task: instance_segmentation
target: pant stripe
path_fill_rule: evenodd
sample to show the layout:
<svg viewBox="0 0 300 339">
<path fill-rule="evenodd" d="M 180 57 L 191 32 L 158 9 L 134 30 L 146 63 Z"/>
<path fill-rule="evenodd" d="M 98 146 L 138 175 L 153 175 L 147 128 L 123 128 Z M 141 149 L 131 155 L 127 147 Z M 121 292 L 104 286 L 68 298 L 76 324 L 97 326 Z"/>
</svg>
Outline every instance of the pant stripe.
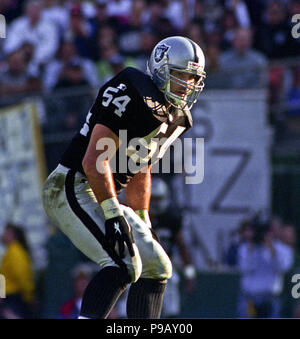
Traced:
<svg viewBox="0 0 300 339">
<path fill-rule="evenodd" d="M 66 176 L 65 185 L 66 196 L 68 201 L 69 205 L 74 213 L 94 236 L 103 248 L 118 266 L 128 274 L 128 271 L 125 263 L 121 259 L 118 255 L 115 250 L 108 245 L 104 234 L 95 222 L 87 212 L 82 208 L 77 200 L 74 189 L 75 175 L 76 171 L 72 170 L 69 170 Z"/>
</svg>

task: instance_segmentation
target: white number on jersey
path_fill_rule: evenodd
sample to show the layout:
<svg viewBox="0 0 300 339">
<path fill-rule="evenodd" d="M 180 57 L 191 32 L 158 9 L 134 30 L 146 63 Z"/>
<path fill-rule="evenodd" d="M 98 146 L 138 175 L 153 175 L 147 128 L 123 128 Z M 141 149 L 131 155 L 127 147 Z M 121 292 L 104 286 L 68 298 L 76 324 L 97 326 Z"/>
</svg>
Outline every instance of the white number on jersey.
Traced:
<svg viewBox="0 0 300 339">
<path fill-rule="evenodd" d="M 113 100 L 113 94 L 110 93 L 116 93 L 120 90 L 124 91 L 126 89 L 126 85 L 125 85 L 121 83 L 117 88 L 111 87 L 109 87 L 104 91 L 103 96 L 102 104 L 104 107 L 108 107 L 111 102 L 117 107 L 113 113 L 117 114 L 120 118 L 124 112 L 125 112 L 127 104 L 129 103 L 131 99 L 129 96 L 125 95 L 116 97 Z M 86 121 L 80 131 L 80 132 L 83 136 L 87 136 L 90 127 L 89 125 L 89 121 L 93 113 L 89 112 L 86 118 Z"/>
<path fill-rule="evenodd" d="M 92 114 L 90 111 L 87 115 L 86 119 L 86 123 L 85 121 L 84 125 L 80 131 L 80 134 L 84 135 L 82 136 L 87 136 L 87 135 L 89 131 L 89 121 L 92 115 Z"/>
<path fill-rule="evenodd" d="M 129 103 L 131 99 L 129 96 L 125 95 L 116 97 L 113 100 L 113 94 L 110 93 L 115 93 L 119 92 L 120 88 L 122 90 L 126 89 L 126 86 L 124 84 L 120 84 L 117 88 L 111 87 L 109 87 L 104 91 L 103 96 L 102 104 L 104 107 L 108 107 L 111 102 L 117 107 L 113 113 L 117 114 L 120 118 L 124 112 L 125 112 L 127 104 Z"/>
</svg>

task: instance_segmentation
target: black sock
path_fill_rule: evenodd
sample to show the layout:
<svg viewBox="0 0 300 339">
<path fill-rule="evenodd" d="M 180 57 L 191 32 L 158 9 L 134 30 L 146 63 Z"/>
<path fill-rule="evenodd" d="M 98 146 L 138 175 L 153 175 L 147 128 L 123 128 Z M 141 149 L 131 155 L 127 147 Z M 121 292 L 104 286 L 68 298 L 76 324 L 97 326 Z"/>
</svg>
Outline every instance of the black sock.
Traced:
<svg viewBox="0 0 300 339">
<path fill-rule="evenodd" d="M 109 314 L 114 305 L 120 296 L 127 287 L 128 285 L 128 277 L 124 272 L 124 271 L 117 267 L 110 266 L 103 269 L 94 276 L 88 285 L 84 293 L 80 314 L 80 316 L 91 318 L 106 318 Z"/>
<path fill-rule="evenodd" d="M 140 278 L 137 282 L 132 284 L 129 291 L 127 303 L 127 314 L 128 318 L 149 319 L 158 319 L 160 318 L 163 299 L 164 292 L 166 287 L 166 280 L 149 279 L 145 278 Z"/>
</svg>

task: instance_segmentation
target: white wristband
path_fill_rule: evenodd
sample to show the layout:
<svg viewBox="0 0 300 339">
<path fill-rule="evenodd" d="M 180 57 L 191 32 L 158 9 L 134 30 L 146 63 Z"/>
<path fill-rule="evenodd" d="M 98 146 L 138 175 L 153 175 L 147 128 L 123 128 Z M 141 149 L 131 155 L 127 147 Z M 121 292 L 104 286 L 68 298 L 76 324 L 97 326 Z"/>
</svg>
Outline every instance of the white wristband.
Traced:
<svg viewBox="0 0 300 339">
<path fill-rule="evenodd" d="M 109 219 L 119 216 L 123 216 L 123 212 L 119 202 L 117 198 L 116 197 L 112 197 L 101 202 L 100 206 L 101 206 L 104 212 L 105 218 L 106 220 Z"/>
</svg>

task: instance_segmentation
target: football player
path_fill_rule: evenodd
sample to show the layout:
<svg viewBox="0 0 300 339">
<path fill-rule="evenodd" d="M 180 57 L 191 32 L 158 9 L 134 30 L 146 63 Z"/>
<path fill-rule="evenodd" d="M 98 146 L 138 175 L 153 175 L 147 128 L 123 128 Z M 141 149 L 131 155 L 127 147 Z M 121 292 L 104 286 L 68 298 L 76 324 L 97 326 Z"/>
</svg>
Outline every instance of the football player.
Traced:
<svg viewBox="0 0 300 339">
<path fill-rule="evenodd" d="M 126 68 L 108 82 L 100 89 L 96 100 L 87 116 L 85 124 L 73 139 L 62 157 L 58 166 L 48 177 L 43 192 L 43 204 L 47 214 L 51 219 L 87 257 L 100 265 L 100 270 L 88 285 L 84 294 L 79 318 L 106 318 L 122 292 L 130 285 L 127 306 L 127 314 L 129 318 L 159 318 L 166 284 L 172 273 L 172 266 L 169 258 L 151 231 L 151 225 L 148 213 L 151 191 L 151 166 L 161 158 L 170 144 L 184 132 L 192 126 L 191 109 L 204 85 L 205 73 L 204 69 L 205 61 L 202 50 L 196 43 L 185 37 L 175 36 L 160 41 L 153 49 L 148 64 L 148 75 L 134 68 Z M 118 195 L 124 188 L 127 206 L 119 202 Z"/>
</svg>

